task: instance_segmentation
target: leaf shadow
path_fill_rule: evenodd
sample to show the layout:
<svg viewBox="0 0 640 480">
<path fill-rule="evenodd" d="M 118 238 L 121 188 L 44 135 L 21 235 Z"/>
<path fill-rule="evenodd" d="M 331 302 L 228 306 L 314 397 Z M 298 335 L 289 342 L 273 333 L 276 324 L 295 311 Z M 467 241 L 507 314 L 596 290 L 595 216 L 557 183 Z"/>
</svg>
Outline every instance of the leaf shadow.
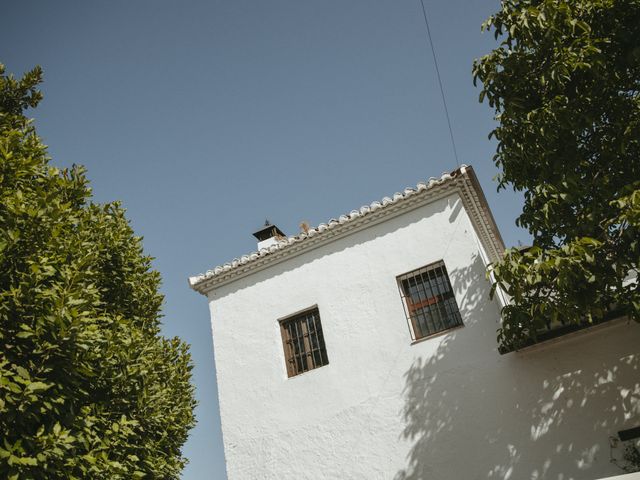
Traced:
<svg viewBox="0 0 640 480">
<path fill-rule="evenodd" d="M 484 277 L 484 266 L 477 256 L 470 266 L 449 273 L 466 327 L 447 334 L 432 354 L 418 357 L 405 373 L 404 404 L 401 415 L 405 427 L 399 437 L 410 445 L 405 467 L 397 472 L 395 480 L 457 479 L 462 478 L 557 480 L 594 478 L 623 473 L 610 461 L 609 437 L 621 429 L 636 426 L 640 417 L 640 359 L 638 353 L 639 328 L 621 321 L 553 342 L 502 356 L 498 354 L 495 337 L 496 323 L 489 324 L 485 319 L 495 317 L 496 305 L 488 301 L 488 283 Z"/>
</svg>

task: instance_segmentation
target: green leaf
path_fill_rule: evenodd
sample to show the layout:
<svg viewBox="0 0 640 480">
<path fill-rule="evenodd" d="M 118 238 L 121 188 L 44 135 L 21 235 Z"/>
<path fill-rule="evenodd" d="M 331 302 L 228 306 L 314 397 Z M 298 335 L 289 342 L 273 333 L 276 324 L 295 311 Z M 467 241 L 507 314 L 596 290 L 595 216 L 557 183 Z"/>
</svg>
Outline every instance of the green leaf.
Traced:
<svg viewBox="0 0 640 480">
<path fill-rule="evenodd" d="M 31 383 L 27 385 L 27 391 L 32 392 L 46 390 L 52 386 L 42 382 L 31 382 Z"/>
<path fill-rule="evenodd" d="M 21 377 L 27 380 L 30 380 L 30 376 L 28 372 L 24 367 L 20 366 L 16 366 L 16 371 L 20 377 Z"/>
</svg>

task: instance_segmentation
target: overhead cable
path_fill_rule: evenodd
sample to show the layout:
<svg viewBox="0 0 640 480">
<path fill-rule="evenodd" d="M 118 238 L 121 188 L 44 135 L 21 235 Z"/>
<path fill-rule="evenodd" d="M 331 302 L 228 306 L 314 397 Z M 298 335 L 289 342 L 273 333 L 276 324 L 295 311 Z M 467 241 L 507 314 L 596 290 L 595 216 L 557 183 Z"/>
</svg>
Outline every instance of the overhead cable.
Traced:
<svg viewBox="0 0 640 480">
<path fill-rule="evenodd" d="M 424 4 L 424 0 L 420 0 L 422 10 L 427 32 L 428 39 L 431 49 L 438 81 L 448 127 L 454 156 L 456 164 L 459 168 L 460 164 L 458 157 L 454 137 L 445 95 L 442 83 L 435 50 L 430 30 L 427 12 Z"/>
</svg>

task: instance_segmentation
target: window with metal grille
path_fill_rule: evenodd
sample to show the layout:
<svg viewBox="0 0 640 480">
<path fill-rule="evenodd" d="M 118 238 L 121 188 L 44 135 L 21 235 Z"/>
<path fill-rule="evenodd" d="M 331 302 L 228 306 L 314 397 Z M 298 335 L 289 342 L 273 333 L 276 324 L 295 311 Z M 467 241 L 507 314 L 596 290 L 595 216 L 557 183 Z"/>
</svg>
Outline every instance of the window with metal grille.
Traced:
<svg viewBox="0 0 640 480">
<path fill-rule="evenodd" d="M 399 288 L 413 340 L 417 340 L 454 327 L 462 325 L 462 320 L 449 279 L 446 268 L 442 260 L 399 276 L 398 281 Z"/>
<path fill-rule="evenodd" d="M 280 323 L 288 376 L 291 377 L 299 374 L 328 364 L 328 360 L 318 307 L 317 306 L 281 320 Z"/>
</svg>

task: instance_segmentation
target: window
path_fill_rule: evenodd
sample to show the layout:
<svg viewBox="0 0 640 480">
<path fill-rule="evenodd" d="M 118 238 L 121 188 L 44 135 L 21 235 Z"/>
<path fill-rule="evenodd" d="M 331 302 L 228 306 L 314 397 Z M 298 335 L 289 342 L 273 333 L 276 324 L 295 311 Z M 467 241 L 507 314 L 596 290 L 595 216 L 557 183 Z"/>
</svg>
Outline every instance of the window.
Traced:
<svg viewBox="0 0 640 480">
<path fill-rule="evenodd" d="M 435 263 L 404 274 L 398 277 L 398 284 L 405 308 L 405 313 L 411 326 L 412 338 L 417 340 L 454 327 L 462 325 L 462 320 L 449 279 L 444 262 L 440 261 Z"/>
<path fill-rule="evenodd" d="M 291 377 L 299 374 L 329 364 L 320 319 L 319 311 L 317 306 L 281 320 L 280 321 L 281 330 L 288 376 Z"/>
</svg>

